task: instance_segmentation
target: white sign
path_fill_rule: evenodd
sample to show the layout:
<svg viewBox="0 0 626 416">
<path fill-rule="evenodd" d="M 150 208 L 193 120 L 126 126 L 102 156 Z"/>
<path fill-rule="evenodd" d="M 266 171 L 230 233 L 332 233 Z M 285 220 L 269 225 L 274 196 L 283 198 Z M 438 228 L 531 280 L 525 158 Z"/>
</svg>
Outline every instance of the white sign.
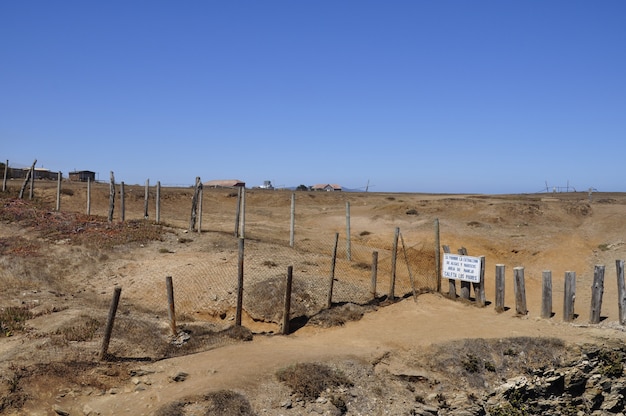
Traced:
<svg viewBox="0 0 626 416">
<path fill-rule="evenodd" d="M 444 278 L 466 281 L 476 283 L 480 283 L 481 262 L 479 257 L 475 257 L 445 253 L 444 252 L 442 274 Z"/>
</svg>

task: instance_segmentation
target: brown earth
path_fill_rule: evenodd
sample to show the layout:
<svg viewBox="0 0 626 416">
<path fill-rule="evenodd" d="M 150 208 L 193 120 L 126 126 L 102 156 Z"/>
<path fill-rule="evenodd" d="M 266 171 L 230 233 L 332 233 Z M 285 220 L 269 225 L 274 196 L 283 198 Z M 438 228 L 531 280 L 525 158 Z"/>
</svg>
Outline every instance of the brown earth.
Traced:
<svg viewBox="0 0 626 416">
<path fill-rule="evenodd" d="M 333 414 L 323 401 L 299 402 L 276 377 L 276 372 L 297 363 L 326 363 L 354 378 L 354 385 L 370 390 L 358 395 L 352 387 L 351 403 L 363 400 L 362 408 L 350 403 L 343 414 L 410 414 L 413 403 L 400 393 L 406 386 L 391 390 L 390 375 L 438 380 L 429 391 L 464 390 L 463 378 L 446 380 L 416 358 L 439 345 L 466 339 L 500 340 L 518 337 L 553 337 L 565 341 L 565 351 L 583 342 L 605 344 L 626 339 L 619 317 L 614 261 L 626 258 L 625 234 L 626 194 L 610 193 L 569 193 L 514 195 L 442 195 L 366 193 L 297 193 L 299 235 L 314 241 L 322 229 L 341 231 L 345 223 L 345 202 L 351 202 L 352 229 L 371 232 L 370 244 L 388 245 L 394 227 L 400 227 L 408 240 L 418 240 L 438 217 L 442 243 L 454 249 L 466 247 L 471 255 L 485 255 L 487 307 L 479 309 L 470 302 L 449 299 L 435 292 L 361 309 L 363 318 L 330 328 L 307 324 L 288 336 L 276 335 L 280 328 L 276 323 L 253 321 L 246 313 L 242 324 L 254 334 L 251 341 L 242 341 L 248 335 L 223 333 L 233 309 L 205 310 L 186 325 L 209 323 L 222 341 L 205 351 L 179 356 L 160 345 L 141 345 L 142 330 L 167 331 L 167 325 L 155 318 L 140 329 L 122 315 L 115 323 L 136 336 L 111 341 L 118 360 L 99 362 L 102 321 L 93 338 L 82 340 L 66 336 L 63 328 L 85 328 L 106 313 L 113 287 L 127 287 L 132 300 L 151 294 L 131 288 L 155 271 L 189 265 L 200 255 L 218 262 L 237 257 L 230 237 L 234 199 L 231 191 L 208 190 L 211 213 L 225 224 L 220 232 L 186 233 L 192 189 L 162 190 L 169 224 L 160 241 L 133 242 L 111 246 L 72 243 L 71 238 L 44 238 L 37 229 L 22 222 L 3 220 L 0 224 L 0 249 L 4 247 L 0 264 L 1 308 L 26 307 L 34 318 L 26 320 L 25 328 L 0 337 L 0 358 L 5 414 L 81 414 L 122 415 L 158 414 L 167 404 L 186 403 L 185 412 L 171 410 L 170 414 L 205 414 L 208 393 L 223 390 L 238 392 L 247 399 L 254 414 Z M 290 191 L 250 191 L 248 203 L 264 200 L 266 222 L 256 226 L 270 228 L 289 206 Z M 595 265 L 607 266 L 601 324 L 589 325 L 591 286 Z M 572 324 L 562 320 L 563 277 L 566 271 L 577 272 L 576 318 Z M 513 267 L 524 266 L 529 314 L 516 316 L 512 282 Z M 554 293 L 553 318 L 540 319 L 542 270 L 552 270 Z M 494 311 L 495 264 L 505 264 L 507 272 L 506 312 Z M 71 192 L 63 193 L 62 212 L 84 211 L 84 189 L 70 184 Z M 129 187 L 128 217 L 141 218 L 143 187 Z M 94 194 L 93 207 L 96 215 L 106 216 L 108 186 L 101 185 Z M 54 208 L 55 184 L 36 188 L 37 200 Z M 253 257 L 255 248 L 261 250 L 263 241 L 246 248 L 246 254 Z M 39 221 L 61 221 L 52 213 Z M 155 361 L 157 355 L 173 357 Z M 18 182 L 10 186 L 15 194 Z"/>
</svg>

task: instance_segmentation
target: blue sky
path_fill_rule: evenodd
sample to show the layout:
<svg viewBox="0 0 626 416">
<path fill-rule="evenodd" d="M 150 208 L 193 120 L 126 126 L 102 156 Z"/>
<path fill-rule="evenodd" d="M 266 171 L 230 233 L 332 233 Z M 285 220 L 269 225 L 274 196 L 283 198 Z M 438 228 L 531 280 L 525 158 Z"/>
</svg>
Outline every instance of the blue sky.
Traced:
<svg viewBox="0 0 626 416">
<path fill-rule="evenodd" d="M 104 181 L 113 170 L 117 181 L 191 185 L 195 179 L 241 179 L 251 187 L 270 179 L 274 185 L 294 186 L 333 182 L 348 188 L 363 188 L 370 181 L 370 192 L 525 193 L 568 184 L 578 190 L 625 191 L 626 118 L 626 1 L 599 1 L 364 1 L 34 1 L 0 0 L 0 160 L 25 167 L 37 159 L 37 166 L 57 171 L 92 170 Z"/>
</svg>

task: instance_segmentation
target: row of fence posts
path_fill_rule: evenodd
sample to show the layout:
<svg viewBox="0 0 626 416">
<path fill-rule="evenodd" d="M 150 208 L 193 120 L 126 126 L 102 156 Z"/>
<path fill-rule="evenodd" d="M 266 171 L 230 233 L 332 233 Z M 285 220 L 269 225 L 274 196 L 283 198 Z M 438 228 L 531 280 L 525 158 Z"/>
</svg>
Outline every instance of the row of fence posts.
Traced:
<svg viewBox="0 0 626 416">
<path fill-rule="evenodd" d="M 601 320 L 601 311 L 604 289 L 605 265 L 595 265 L 594 274 L 591 290 L 591 299 L 589 324 L 598 324 Z M 576 316 L 574 307 L 576 295 L 576 273 L 572 271 L 565 271 L 564 283 L 563 322 L 572 322 Z M 527 315 L 528 311 L 526 299 L 524 267 L 513 267 L 513 285 L 515 301 L 515 309 L 516 315 Z M 552 285 L 552 272 L 545 269 L 542 273 L 542 292 L 541 317 L 547 319 L 554 315 L 552 305 L 553 296 Z M 624 260 L 616 260 L 616 267 L 618 298 L 619 321 L 621 325 L 626 325 L 626 284 L 624 278 Z M 500 312 L 505 312 L 505 265 L 496 263 L 495 276 L 495 311 Z M 486 305 L 484 282 L 485 257 L 481 256 L 481 268 L 480 283 L 474 283 L 475 300 L 477 305 L 482 307 Z M 461 290 L 460 297 L 464 299 L 470 299 L 470 282 L 461 281 Z M 453 299 L 457 298 L 455 280 L 449 278 L 449 285 L 448 296 Z M 467 255 L 467 251 L 464 247 L 458 250 L 459 255 Z M 443 249 L 444 253 L 450 253 L 449 247 L 444 245 Z"/>
<path fill-rule="evenodd" d="M 238 277 L 235 325 L 242 326 L 244 275 L 244 260 L 245 240 L 242 236 L 238 238 Z M 108 357 L 108 348 L 112 333 L 116 313 L 121 293 L 121 288 L 116 286 L 110 309 L 100 354 L 101 361 Z M 293 274 L 293 266 L 288 266 L 286 276 L 284 300 L 283 317 L 281 328 L 281 334 L 286 335 L 290 333 L 290 316 Z M 166 284 L 168 308 L 168 314 L 172 336 L 176 337 L 178 333 L 176 323 L 173 280 L 171 276 L 166 276 Z M 329 287 L 327 299 L 327 308 L 332 308 L 333 289 L 334 285 L 339 233 L 336 233 L 329 277 Z M 372 251 L 370 290 L 371 300 L 375 300 L 377 296 L 378 251 Z M 413 290 L 414 299 L 416 299 L 416 291 L 411 271 L 406 256 L 406 249 L 403 238 L 397 227 L 393 247 L 397 247 L 399 237 L 402 244 Z M 388 299 L 394 300 L 395 270 L 395 255 L 392 261 L 392 270 L 390 290 Z"/>
<path fill-rule="evenodd" d="M 203 186 L 200 177 L 196 177 L 192 200 L 189 227 L 189 231 L 201 232 L 202 226 L 202 214 Z M 238 193 L 235 217 L 235 237 L 245 238 L 245 214 L 246 210 L 245 193 L 245 187 L 239 187 Z M 113 222 L 115 208 L 116 186 L 114 171 L 110 171 L 108 221 Z M 346 201 L 346 259 L 351 262 L 351 227 L 350 202 Z M 290 220 L 290 231 L 289 244 L 291 248 L 295 246 L 295 217 L 296 195 L 292 192 L 291 197 Z M 158 180 L 156 184 L 155 209 L 155 221 L 158 225 L 161 220 L 161 184 Z M 120 220 L 124 223 L 126 214 L 125 199 L 125 182 L 121 181 L 119 186 L 120 202 Z M 144 219 L 148 219 L 150 179 L 146 179 L 144 190 Z M 62 172 L 59 171 L 57 181 L 56 204 L 56 211 L 61 211 L 61 200 Z M 29 182 L 31 187 L 31 198 L 32 200 L 35 160 L 24 183 L 19 197 L 22 198 L 23 191 Z M 87 203 L 86 214 L 91 216 L 91 180 L 87 179 Z M 399 231 L 398 227 L 395 232 L 392 268 L 395 268 Z M 439 221 L 435 218 L 435 236 L 436 240 L 435 247 L 439 248 Z M 395 270 L 392 270 L 392 279 L 390 285 L 390 297 L 394 296 L 395 276 Z M 439 252 L 437 248 L 436 270 L 439 276 Z M 5 177 L 2 190 L 6 190 L 6 179 L 8 168 L 5 168 Z M 407 256 L 403 238 L 401 234 L 405 260 Z M 412 287 L 415 292 L 413 277 L 409 269 Z M 437 283 L 439 292 L 440 279 Z M 5 166 L 8 166 L 8 159 Z"/>
</svg>

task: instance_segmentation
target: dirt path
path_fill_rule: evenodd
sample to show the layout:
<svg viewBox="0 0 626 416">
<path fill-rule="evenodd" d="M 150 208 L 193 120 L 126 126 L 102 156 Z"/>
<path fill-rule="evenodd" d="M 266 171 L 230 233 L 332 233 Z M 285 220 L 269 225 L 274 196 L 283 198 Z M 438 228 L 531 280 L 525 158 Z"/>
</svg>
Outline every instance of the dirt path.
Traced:
<svg viewBox="0 0 626 416">
<path fill-rule="evenodd" d="M 434 294 L 421 295 L 416 303 L 407 299 L 364 316 L 363 320 L 348 323 L 344 327 L 328 329 L 307 328 L 289 336 L 257 337 L 251 342 L 233 345 L 194 355 L 171 359 L 139 367 L 150 374 L 142 379 L 149 384 L 144 391 L 135 391 L 132 381 L 116 390 L 117 394 L 107 394 L 96 397 L 76 397 L 66 399 L 61 405 L 75 413 L 87 408 L 102 415 L 131 415 L 149 414 L 161 405 L 183 397 L 219 389 L 233 389 L 251 393 L 280 368 L 298 362 L 318 361 L 346 357 L 356 357 L 371 361 L 389 351 L 407 351 L 413 348 L 457 339 L 472 338 L 495 338 L 521 336 L 558 337 L 568 342 L 580 343 L 589 341 L 598 342 L 608 338 L 626 340 L 626 334 L 610 321 L 599 327 L 567 324 L 554 320 L 547 321 L 531 316 L 518 318 L 510 311 L 498 315 L 492 308 L 479 309 L 461 302 L 454 302 Z M 170 379 L 180 373 L 189 374 L 184 382 L 174 382 Z"/>
</svg>

